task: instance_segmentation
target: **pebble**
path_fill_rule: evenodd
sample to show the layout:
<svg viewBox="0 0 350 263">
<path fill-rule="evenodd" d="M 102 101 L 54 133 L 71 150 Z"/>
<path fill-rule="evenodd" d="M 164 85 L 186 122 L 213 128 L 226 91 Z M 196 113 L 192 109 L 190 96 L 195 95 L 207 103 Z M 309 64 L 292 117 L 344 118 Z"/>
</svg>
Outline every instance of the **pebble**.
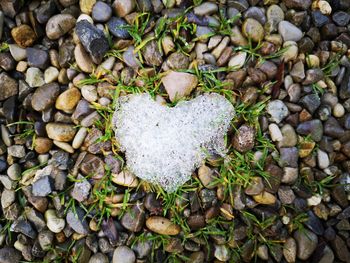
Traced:
<svg viewBox="0 0 350 263">
<path fill-rule="evenodd" d="M 322 139 L 323 131 L 323 126 L 321 121 L 317 119 L 313 119 L 315 120 L 312 120 L 301 123 L 298 125 L 296 130 L 298 134 L 303 135 L 310 135 L 312 140 L 316 141 L 314 142 L 318 142 Z"/>
<path fill-rule="evenodd" d="M 145 220 L 145 212 L 142 204 L 138 203 L 136 203 L 136 204 L 132 206 L 132 208 L 123 215 L 120 222 L 123 227 L 128 230 L 134 232 L 139 232 L 142 228 L 144 224 Z"/>
<path fill-rule="evenodd" d="M 223 262 L 228 261 L 230 258 L 230 250 L 226 247 L 228 246 L 222 245 L 215 245 L 214 253 L 214 257 L 219 260 Z"/>
<path fill-rule="evenodd" d="M 306 10 L 311 6 L 312 2 L 311 0 L 283 0 L 283 2 L 286 6 L 288 8 L 303 10 Z"/>
<path fill-rule="evenodd" d="M 58 39 L 67 33 L 75 26 L 76 20 L 72 15 L 68 14 L 59 14 L 52 16 L 48 21 L 46 25 L 46 34 L 48 38 L 52 40 L 56 40 Z"/>
<path fill-rule="evenodd" d="M 138 179 L 130 172 L 126 170 L 124 171 L 123 171 L 118 174 L 113 174 L 112 177 L 112 181 L 117 184 L 120 185 L 133 188 L 138 186 Z"/>
<path fill-rule="evenodd" d="M 270 101 L 267 106 L 267 111 L 269 115 L 270 113 L 270 119 L 278 124 L 279 123 L 286 117 L 287 117 L 289 113 L 288 109 L 284 103 L 280 100 L 272 100 L 274 101 Z"/>
<path fill-rule="evenodd" d="M 81 127 L 76 134 L 74 138 L 72 143 L 72 147 L 75 149 L 79 149 L 80 147 L 83 143 L 86 136 L 88 132 L 86 128 L 85 127 Z"/>
<path fill-rule="evenodd" d="M 29 47 L 33 45 L 37 38 L 36 34 L 35 33 L 31 27 L 25 24 L 23 24 L 19 26 L 14 28 L 11 30 L 11 34 L 13 38 L 17 45 L 23 48 Z"/>
<path fill-rule="evenodd" d="M 21 61 L 26 59 L 27 55 L 26 49 L 22 48 L 16 44 L 9 44 L 9 50 L 12 57 L 17 61 Z"/>
<path fill-rule="evenodd" d="M 277 125 L 273 123 L 269 125 L 269 131 L 272 141 L 282 141 L 283 137 L 281 131 Z"/>
<path fill-rule="evenodd" d="M 103 58 L 105 54 L 109 49 L 109 45 L 107 39 L 102 30 L 99 29 L 85 20 L 77 22 L 75 31 L 85 49 L 91 56 L 93 62 L 97 64 L 101 63 Z"/>
<path fill-rule="evenodd" d="M 238 53 L 231 57 L 231 59 L 229 61 L 228 66 L 231 67 L 236 70 L 242 68 L 245 64 L 247 56 L 247 53 L 245 52 L 238 52 Z"/>
<path fill-rule="evenodd" d="M 276 203 L 276 197 L 272 194 L 268 192 L 264 191 L 260 194 L 256 195 L 253 196 L 254 201 L 260 204 L 267 205 L 272 205 Z"/>
<path fill-rule="evenodd" d="M 261 194 L 264 189 L 264 185 L 263 181 L 261 177 L 253 177 L 252 176 L 250 186 L 249 184 L 245 190 L 245 193 L 248 195 L 257 195 Z"/>
<path fill-rule="evenodd" d="M 79 45 L 76 45 L 74 51 L 74 55 L 77 65 L 83 72 L 88 73 L 92 73 L 92 72 L 94 68 L 94 64 L 91 58 L 84 48 L 81 44 L 77 44 Z"/>
<path fill-rule="evenodd" d="M 128 31 L 125 27 L 128 26 L 128 25 L 124 19 L 117 17 L 113 17 L 108 21 L 107 25 L 109 30 L 112 35 L 121 39 L 129 39 L 130 37 L 130 35 Z"/>
<path fill-rule="evenodd" d="M 198 6 L 196 6 L 193 10 L 194 14 L 201 16 L 210 15 L 216 13 L 218 10 L 218 6 L 214 3 L 208 2 L 206 2 Z"/>
<path fill-rule="evenodd" d="M 255 130 L 253 127 L 246 125 L 242 125 L 237 131 L 234 136 L 232 142 L 234 148 L 240 152 L 244 153 L 250 150 L 254 147 L 255 141 Z"/>
<path fill-rule="evenodd" d="M 68 212 L 66 216 L 66 220 L 69 226 L 76 232 L 82 235 L 85 235 L 89 233 L 88 223 L 87 222 L 85 218 L 85 214 L 84 210 L 79 207 L 75 207 L 74 211 L 71 209 L 68 210 Z"/>
<path fill-rule="evenodd" d="M 113 253 L 112 263 L 134 263 L 136 259 L 135 254 L 129 247 L 125 246 L 120 246 L 116 248 Z"/>
<path fill-rule="evenodd" d="M 52 147 L 52 141 L 50 139 L 42 137 L 37 137 L 35 140 L 35 144 L 34 148 L 37 153 L 39 154 L 43 154 L 48 152 Z"/>
<path fill-rule="evenodd" d="M 36 89 L 32 97 L 31 105 L 34 110 L 39 111 L 44 111 L 52 107 L 55 102 L 56 99 L 59 94 L 59 86 L 57 83 L 53 83 L 45 84 L 43 83 L 40 87 Z"/>
<path fill-rule="evenodd" d="M 295 147 L 298 141 L 297 135 L 293 127 L 289 124 L 285 124 L 281 129 L 282 136 L 282 140 L 279 141 L 278 146 L 281 147 Z"/>
<path fill-rule="evenodd" d="M 47 209 L 45 213 L 45 218 L 47 226 L 51 232 L 55 233 L 59 233 L 64 229 L 65 225 L 65 220 L 61 218 L 57 217 L 55 210 L 51 209 Z"/>
<path fill-rule="evenodd" d="M 291 23 L 287 21 L 281 21 L 278 25 L 278 30 L 279 34 L 283 37 L 284 42 L 289 41 L 293 41 L 297 42 L 298 41 L 302 38 L 303 34 L 301 30 L 297 27 Z"/>
<path fill-rule="evenodd" d="M 133 46 L 129 46 L 127 50 L 123 53 L 123 60 L 129 67 L 134 68 L 136 69 L 140 67 L 140 62 L 137 57 L 137 54 L 134 53 L 135 48 Z"/>
<path fill-rule="evenodd" d="M 21 175 L 21 168 L 19 164 L 17 163 L 15 163 L 11 165 L 7 170 L 7 174 L 10 179 L 15 181 L 19 179 Z"/>
<path fill-rule="evenodd" d="M 116 0 L 113 4 L 113 6 L 114 10 L 119 17 L 124 17 L 132 12 L 136 6 L 136 4 L 135 0 Z"/>
<path fill-rule="evenodd" d="M 0 101 L 2 101 L 8 99 L 8 98 L 18 94 L 18 84 L 16 80 L 12 78 L 5 72 L 1 72 L 0 75 Z"/>
<path fill-rule="evenodd" d="M 49 63 L 49 56 L 47 51 L 37 48 L 27 48 L 26 50 L 27 56 L 27 60 L 28 64 L 30 67 L 34 67 L 42 69 L 46 69 L 48 67 Z"/>
<path fill-rule="evenodd" d="M 183 72 L 180 72 L 170 71 L 161 80 L 165 88 L 165 89 L 169 96 L 170 101 L 173 102 L 183 98 L 191 93 L 193 89 L 197 86 L 198 80 L 198 79 L 195 75 Z"/>
<path fill-rule="evenodd" d="M 109 263 L 109 261 L 108 257 L 104 254 L 100 252 L 99 252 L 95 254 L 90 258 L 88 263 Z"/>
<path fill-rule="evenodd" d="M 243 34 L 244 35 L 248 38 L 252 38 L 250 39 L 255 42 L 260 42 L 264 37 L 264 29 L 262 25 L 256 20 L 252 18 L 247 18 L 244 22 L 242 26 L 242 30 Z"/>
<path fill-rule="evenodd" d="M 16 199 L 16 195 L 15 191 L 6 189 L 4 189 L 1 195 L 1 205 L 3 209 L 4 209 L 10 206 Z"/>
<path fill-rule="evenodd" d="M 324 169 L 328 167 L 330 165 L 330 161 L 327 153 L 321 150 L 318 150 L 317 153 L 317 157 L 318 165 L 320 169 Z"/>
<path fill-rule="evenodd" d="M 288 263 L 292 263 L 296 261 L 297 247 L 296 241 L 291 237 L 287 239 L 283 246 L 283 254 L 285 258 L 285 259 Z"/>
<path fill-rule="evenodd" d="M 308 260 L 316 248 L 318 243 L 318 239 L 317 235 L 310 231 L 306 229 L 303 230 L 299 230 L 295 231 L 294 236 L 295 239 L 297 244 L 297 257 L 302 260 Z"/>
<path fill-rule="evenodd" d="M 46 130 L 47 134 L 50 139 L 55 140 L 61 142 L 70 142 L 74 137 L 76 132 L 76 128 L 75 130 L 74 125 L 59 123 L 48 123 L 46 126 Z"/>
<path fill-rule="evenodd" d="M 32 185 L 32 190 L 33 196 L 45 197 L 45 196 L 49 195 L 52 191 L 52 186 L 51 179 L 49 176 L 45 176 L 35 181 Z"/>
<path fill-rule="evenodd" d="M 21 158 L 25 156 L 25 149 L 23 145 L 12 145 L 7 148 L 8 155 L 18 158 Z"/>
<path fill-rule="evenodd" d="M 157 216 L 150 216 L 146 221 L 146 225 L 148 229 L 158 234 L 165 235 L 176 235 L 180 233 L 181 228 L 175 224 L 173 223 L 168 219 L 163 217 Z"/>
<path fill-rule="evenodd" d="M 283 11 L 278 5 L 274 4 L 270 6 L 269 6 L 266 12 L 267 20 L 269 21 L 273 21 L 273 23 L 277 24 L 282 21 L 283 21 L 285 16 Z"/>
<path fill-rule="evenodd" d="M 106 22 L 111 18 L 112 14 L 112 8 L 107 4 L 101 1 L 97 1 L 92 10 L 92 17 L 94 21 L 99 22 Z"/>
<path fill-rule="evenodd" d="M 17 250 L 13 248 L 9 247 L 2 247 L 4 248 L 0 248 L 0 262 L 5 263 L 19 263 L 22 257 L 20 251 Z"/>
<path fill-rule="evenodd" d="M 97 101 L 98 97 L 97 90 L 95 86 L 93 85 L 85 85 L 81 87 L 81 94 L 85 100 L 90 101 L 88 102 L 93 102 Z"/>
<path fill-rule="evenodd" d="M 333 21 L 339 26 L 346 26 L 350 21 L 350 14 L 347 13 L 343 11 L 338 11 L 334 13 L 332 17 Z"/>
<path fill-rule="evenodd" d="M 71 111 L 75 108 L 79 101 L 81 97 L 80 90 L 74 87 L 72 88 L 70 88 L 65 91 L 58 96 L 55 105 L 56 109 L 65 111 L 66 112 L 73 112 Z"/>
<path fill-rule="evenodd" d="M 334 106 L 333 111 L 333 116 L 339 118 L 343 117 L 345 113 L 345 111 L 344 106 L 340 103 L 338 103 Z"/>
<path fill-rule="evenodd" d="M 39 87 L 45 84 L 44 78 L 43 74 L 39 68 L 31 67 L 27 69 L 26 73 L 26 77 L 25 81 L 27 82 L 30 87 Z"/>
<path fill-rule="evenodd" d="M 79 202 L 81 202 L 85 201 L 88 197 L 90 192 L 91 186 L 90 184 L 83 176 L 79 175 L 78 174 L 77 179 L 78 181 L 74 183 L 74 185 L 73 189 L 71 193 L 72 198 L 73 198 Z"/>
<path fill-rule="evenodd" d="M 212 189 L 216 187 L 214 183 L 215 179 L 214 171 L 207 166 L 203 165 L 198 169 L 198 177 L 201 182 L 205 188 Z"/>
<path fill-rule="evenodd" d="M 59 74 L 59 72 L 57 68 L 52 66 L 48 67 L 44 72 L 44 80 L 46 84 L 51 83 L 57 81 Z"/>
</svg>

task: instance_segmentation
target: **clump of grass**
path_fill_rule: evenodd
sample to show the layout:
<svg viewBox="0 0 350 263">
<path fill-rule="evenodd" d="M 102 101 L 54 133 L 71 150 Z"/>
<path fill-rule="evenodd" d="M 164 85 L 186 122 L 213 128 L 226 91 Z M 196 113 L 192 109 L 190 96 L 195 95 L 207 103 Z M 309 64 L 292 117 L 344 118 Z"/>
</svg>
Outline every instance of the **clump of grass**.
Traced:
<svg viewBox="0 0 350 263">
<path fill-rule="evenodd" d="M 0 45 L 0 53 L 5 52 L 9 50 L 9 44 L 5 42 L 2 42 Z"/>
</svg>

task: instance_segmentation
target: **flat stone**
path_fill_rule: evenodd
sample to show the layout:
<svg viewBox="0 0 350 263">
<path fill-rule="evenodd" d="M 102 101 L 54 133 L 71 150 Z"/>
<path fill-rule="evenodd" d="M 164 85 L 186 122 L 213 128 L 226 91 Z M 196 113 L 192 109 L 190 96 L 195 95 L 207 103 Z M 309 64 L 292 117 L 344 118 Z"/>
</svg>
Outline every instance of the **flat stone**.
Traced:
<svg viewBox="0 0 350 263">
<path fill-rule="evenodd" d="M 44 176 L 43 178 L 39 179 L 32 184 L 32 190 L 33 196 L 37 196 L 44 197 L 48 195 L 52 192 L 52 187 L 51 178 L 48 176 Z"/>
<path fill-rule="evenodd" d="M 76 207 L 74 211 L 71 209 L 69 209 L 66 218 L 66 220 L 70 227 L 76 232 L 82 235 L 85 235 L 89 233 L 89 229 L 88 224 L 85 218 L 85 212 L 80 207 Z"/>
<path fill-rule="evenodd" d="M 179 234 L 180 230 L 180 227 L 171 222 L 169 219 L 163 217 L 157 216 L 151 216 L 146 220 L 146 224 L 147 228 L 156 233 L 163 235 L 175 235 Z"/>
</svg>

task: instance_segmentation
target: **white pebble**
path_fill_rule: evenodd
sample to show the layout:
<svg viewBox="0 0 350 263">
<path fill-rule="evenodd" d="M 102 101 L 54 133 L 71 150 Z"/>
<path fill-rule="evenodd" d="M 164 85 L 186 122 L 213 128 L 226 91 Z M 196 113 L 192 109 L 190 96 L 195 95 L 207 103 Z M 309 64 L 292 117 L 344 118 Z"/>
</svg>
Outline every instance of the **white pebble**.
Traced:
<svg viewBox="0 0 350 263">
<path fill-rule="evenodd" d="M 237 54 L 232 57 L 231 58 L 228 64 L 228 66 L 233 68 L 235 69 L 239 69 L 244 66 L 246 60 L 247 54 L 248 53 L 242 52 L 238 52 Z"/>
<path fill-rule="evenodd" d="M 321 13 L 326 15 L 330 15 L 332 11 L 332 7 L 330 5 L 327 1 L 321 0 L 322 1 L 318 1 L 318 8 L 319 8 Z"/>
<path fill-rule="evenodd" d="M 315 195 L 307 199 L 307 202 L 308 206 L 316 206 L 321 203 L 322 199 L 322 197 L 318 194 L 316 195 Z"/>
<path fill-rule="evenodd" d="M 276 124 L 273 123 L 269 125 L 269 131 L 272 141 L 282 141 L 283 137 L 283 136 L 280 129 L 279 128 Z"/>
<path fill-rule="evenodd" d="M 98 95 L 97 92 L 96 87 L 92 85 L 85 85 L 81 87 L 81 93 L 84 99 L 85 99 L 90 102 L 93 102 L 97 100 L 98 99 Z"/>
<path fill-rule="evenodd" d="M 333 111 L 333 113 L 334 117 L 340 118 L 340 117 L 344 116 L 345 112 L 345 110 L 342 104 L 338 103 L 334 106 Z"/>
<path fill-rule="evenodd" d="M 81 14 L 77 19 L 76 23 L 77 22 L 84 20 L 87 20 L 90 24 L 94 24 L 93 20 L 89 15 L 85 14 Z"/>
<path fill-rule="evenodd" d="M 56 146 L 69 153 L 74 153 L 74 151 L 73 147 L 69 144 L 65 142 L 61 142 L 59 141 L 53 140 L 53 142 Z"/>
<path fill-rule="evenodd" d="M 77 133 L 76 134 L 73 140 L 72 145 L 74 149 L 78 149 L 82 144 L 87 134 L 87 129 L 85 127 L 81 127 Z"/>
<path fill-rule="evenodd" d="M 44 79 L 45 83 L 51 83 L 57 80 L 59 75 L 59 72 L 57 68 L 50 66 L 52 67 L 47 68 L 44 73 Z"/>
<path fill-rule="evenodd" d="M 317 155 L 318 165 L 320 169 L 324 169 L 328 167 L 330 164 L 329 158 L 327 153 L 319 149 L 317 151 Z"/>
<path fill-rule="evenodd" d="M 47 226 L 51 232 L 58 233 L 62 231 L 64 229 L 65 225 L 65 220 L 57 217 L 55 210 L 51 209 L 50 209 L 45 212 L 45 217 Z"/>
</svg>

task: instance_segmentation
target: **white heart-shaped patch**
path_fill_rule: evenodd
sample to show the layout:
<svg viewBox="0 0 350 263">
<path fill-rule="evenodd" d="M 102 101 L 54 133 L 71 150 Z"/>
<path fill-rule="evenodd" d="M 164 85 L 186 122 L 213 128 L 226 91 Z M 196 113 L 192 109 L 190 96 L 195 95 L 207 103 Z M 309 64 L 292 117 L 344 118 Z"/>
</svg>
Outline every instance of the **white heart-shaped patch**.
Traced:
<svg viewBox="0 0 350 263">
<path fill-rule="evenodd" d="M 214 93 L 201 95 L 189 101 L 183 101 L 171 108 L 154 101 L 149 94 L 142 94 L 123 96 L 119 100 L 113 119 L 116 137 L 121 146 L 121 150 L 125 152 L 128 169 L 138 177 L 154 184 L 158 184 L 169 192 L 175 191 L 177 187 L 189 180 L 193 171 L 200 166 L 209 153 L 225 154 L 225 148 L 224 137 L 235 113 L 232 104 L 224 97 Z"/>
</svg>

